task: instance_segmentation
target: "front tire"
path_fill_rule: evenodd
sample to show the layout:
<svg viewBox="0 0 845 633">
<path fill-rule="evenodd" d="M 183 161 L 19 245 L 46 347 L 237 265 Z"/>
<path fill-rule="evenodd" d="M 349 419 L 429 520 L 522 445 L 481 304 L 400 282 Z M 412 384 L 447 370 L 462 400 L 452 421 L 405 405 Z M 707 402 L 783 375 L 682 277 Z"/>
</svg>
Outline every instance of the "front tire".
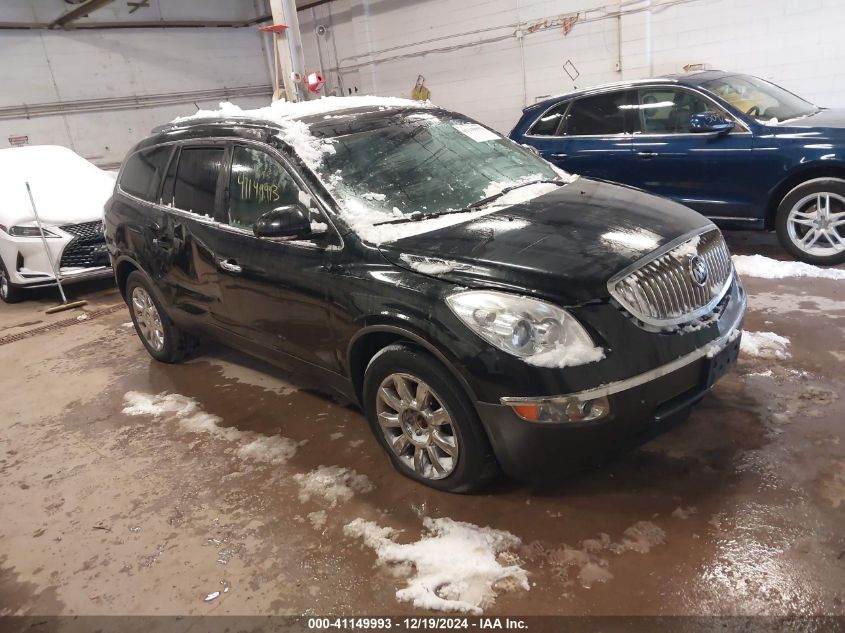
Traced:
<svg viewBox="0 0 845 633">
<path fill-rule="evenodd" d="M 815 265 L 836 265 L 845 262 L 845 180 L 837 178 L 818 178 L 802 183 L 789 192 L 780 203 L 776 217 L 776 227 L 778 238 L 785 250 L 798 260 Z"/>
<path fill-rule="evenodd" d="M 167 363 L 181 362 L 196 346 L 198 341 L 197 337 L 178 328 L 169 318 L 156 298 L 150 283 L 140 272 L 134 271 L 128 276 L 126 288 L 126 298 L 135 330 L 150 355 L 156 360 Z"/>
<path fill-rule="evenodd" d="M 477 492 L 493 481 L 500 472 L 489 442 L 475 410 L 467 396 L 448 371 L 436 360 L 426 353 L 410 346 L 395 344 L 383 349 L 374 356 L 366 369 L 363 392 L 365 413 L 372 430 L 396 469 L 405 476 L 436 489 L 458 493 Z"/>
<path fill-rule="evenodd" d="M 19 302 L 23 299 L 23 291 L 18 287 L 12 284 L 10 280 L 9 275 L 5 266 L 0 259 L 0 299 L 5 303 L 11 304 Z"/>
</svg>

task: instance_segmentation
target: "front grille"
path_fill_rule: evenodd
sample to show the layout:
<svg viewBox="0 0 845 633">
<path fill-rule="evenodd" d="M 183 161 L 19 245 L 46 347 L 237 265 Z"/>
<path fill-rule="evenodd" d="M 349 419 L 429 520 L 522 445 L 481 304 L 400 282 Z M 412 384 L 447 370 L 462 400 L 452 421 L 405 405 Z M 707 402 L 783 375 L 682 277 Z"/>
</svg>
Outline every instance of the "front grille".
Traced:
<svg viewBox="0 0 845 633">
<path fill-rule="evenodd" d="M 83 268 L 109 266 L 109 260 L 102 231 L 102 220 L 76 224 L 66 225 L 59 227 L 64 231 L 75 236 L 64 249 L 60 263 L 60 268 Z"/>
<path fill-rule="evenodd" d="M 611 279 L 608 285 L 612 297 L 637 320 L 649 326 L 665 328 L 689 323 L 709 313 L 717 307 L 730 286 L 733 268 L 729 252 L 720 231 L 712 228 L 652 256 L 647 262 L 637 264 Z M 701 273 L 704 268 L 707 273 L 703 281 Z"/>
</svg>

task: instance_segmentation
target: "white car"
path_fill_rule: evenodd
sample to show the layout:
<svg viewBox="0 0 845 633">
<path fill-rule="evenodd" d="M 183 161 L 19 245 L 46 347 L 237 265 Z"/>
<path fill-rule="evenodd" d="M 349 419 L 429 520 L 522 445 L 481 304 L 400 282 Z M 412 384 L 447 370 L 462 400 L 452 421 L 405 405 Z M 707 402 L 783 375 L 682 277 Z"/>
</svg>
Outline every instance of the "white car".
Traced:
<svg viewBox="0 0 845 633">
<path fill-rule="evenodd" d="M 115 176 L 98 168 L 69 149 L 57 146 L 29 146 L 0 150 L 0 299 L 8 303 L 18 301 L 23 297 L 22 289 L 56 284 L 53 267 L 45 249 L 45 241 L 63 284 L 99 277 L 110 277 L 112 272 L 102 232 L 103 206 L 113 192 Z M 26 187 L 28 181 L 44 231 L 42 239 Z"/>
</svg>

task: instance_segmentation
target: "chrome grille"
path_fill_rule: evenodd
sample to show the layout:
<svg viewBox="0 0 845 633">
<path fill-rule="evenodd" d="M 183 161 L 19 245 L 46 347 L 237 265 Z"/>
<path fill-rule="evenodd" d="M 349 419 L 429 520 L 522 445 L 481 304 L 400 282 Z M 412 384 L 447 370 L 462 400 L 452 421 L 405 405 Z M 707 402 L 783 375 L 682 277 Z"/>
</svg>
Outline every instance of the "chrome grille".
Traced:
<svg viewBox="0 0 845 633">
<path fill-rule="evenodd" d="M 651 257 L 648 261 L 638 263 L 611 279 L 608 285 L 611 295 L 623 308 L 640 321 L 648 325 L 664 328 L 687 323 L 707 314 L 717 306 L 731 285 L 733 268 L 729 252 L 720 231 L 714 227 Z M 696 280 L 696 263 L 700 274 L 702 265 L 707 272 L 705 281 Z"/>
</svg>

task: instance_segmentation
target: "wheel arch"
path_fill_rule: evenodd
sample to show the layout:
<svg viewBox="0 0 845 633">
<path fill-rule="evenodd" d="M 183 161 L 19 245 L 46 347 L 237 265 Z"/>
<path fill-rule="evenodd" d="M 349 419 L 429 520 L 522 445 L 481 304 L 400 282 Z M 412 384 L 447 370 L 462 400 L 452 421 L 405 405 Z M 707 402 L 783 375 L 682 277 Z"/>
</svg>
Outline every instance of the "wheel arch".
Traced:
<svg viewBox="0 0 845 633">
<path fill-rule="evenodd" d="M 457 370 L 449 357 L 421 333 L 404 323 L 388 322 L 381 322 L 367 325 L 355 334 L 348 345 L 347 356 L 347 365 L 349 373 L 358 402 L 363 405 L 363 391 L 364 375 L 369 362 L 382 349 L 394 343 L 405 343 L 422 349 L 434 356 L 450 373 L 457 381 L 475 407 L 476 399 L 472 389 L 464 376 Z"/>
<path fill-rule="evenodd" d="M 122 297 L 126 300 L 126 287 L 128 278 L 131 273 L 136 270 L 141 271 L 141 267 L 133 260 L 127 257 L 120 258 L 114 268 L 115 277 L 118 289 Z"/>
<path fill-rule="evenodd" d="M 822 161 L 809 164 L 803 167 L 798 171 L 792 172 L 779 182 L 770 195 L 766 213 L 765 224 L 766 230 L 771 230 L 775 228 L 775 220 L 779 205 L 786 195 L 796 187 L 811 180 L 822 178 L 837 178 L 845 181 L 845 162 Z"/>
</svg>

